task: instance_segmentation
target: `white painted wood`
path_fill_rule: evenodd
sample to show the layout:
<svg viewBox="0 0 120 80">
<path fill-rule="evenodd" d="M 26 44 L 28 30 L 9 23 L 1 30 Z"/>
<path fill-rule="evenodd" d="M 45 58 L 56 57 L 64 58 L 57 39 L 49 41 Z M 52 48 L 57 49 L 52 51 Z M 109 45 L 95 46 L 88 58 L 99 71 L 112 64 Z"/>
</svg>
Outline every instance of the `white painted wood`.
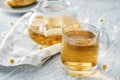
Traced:
<svg viewBox="0 0 120 80">
<path fill-rule="evenodd" d="M 111 41 L 110 47 L 108 53 L 104 58 L 100 58 L 99 61 L 97 76 L 93 77 L 78 78 L 72 77 L 66 74 L 61 66 L 60 60 L 60 56 L 59 54 L 55 56 L 50 59 L 41 67 L 42 66 L 35 67 L 28 65 L 24 65 L 12 67 L 8 67 L 0 66 L 0 80 L 120 80 L 120 41 L 119 35 L 120 19 L 120 1 L 118 0 L 70 0 L 73 5 L 73 6 L 78 7 L 77 10 L 77 14 L 80 16 L 78 17 L 82 23 L 83 21 L 84 23 L 84 19 L 89 19 L 89 21 L 88 23 L 98 26 L 98 19 L 100 18 L 104 18 L 104 24 L 101 26 L 106 28 L 110 35 L 110 38 L 114 38 Z M 0 14 L 0 34 L 4 31 L 7 32 L 11 29 L 10 21 L 13 21 L 13 23 L 16 23 L 17 21 L 23 14 L 16 14 L 8 13 L 1 11 Z M 101 65 L 103 64 L 107 64 L 108 66 L 108 70 L 106 71 L 101 70 Z M 116 34 L 113 26 L 118 26 L 118 31 Z M 3 37 L 0 35 L 0 43 L 2 43 Z M 114 37 L 114 36 L 118 36 L 119 37 Z"/>
</svg>

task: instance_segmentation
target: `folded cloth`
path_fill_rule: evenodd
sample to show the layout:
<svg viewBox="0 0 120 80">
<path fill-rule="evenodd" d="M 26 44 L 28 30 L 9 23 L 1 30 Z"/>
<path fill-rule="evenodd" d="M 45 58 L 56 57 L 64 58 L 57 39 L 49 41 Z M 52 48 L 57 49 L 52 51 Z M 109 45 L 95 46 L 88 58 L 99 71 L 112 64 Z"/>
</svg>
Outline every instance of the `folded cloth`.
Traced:
<svg viewBox="0 0 120 80">
<path fill-rule="evenodd" d="M 60 46 L 62 45 L 58 44 L 54 45 L 46 48 L 44 48 L 40 50 L 38 44 L 37 45 L 34 41 L 33 42 L 29 36 L 28 31 L 28 22 L 30 15 L 31 17 L 32 12 L 28 12 L 30 13 L 27 13 L 15 24 L 6 37 L 3 41 L 3 42 L 0 47 L 0 65 L 7 66 L 15 66 L 23 64 L 28 64 L 36 66 L 44 63 L 47 59 L 53 55 L 54 55 L 60 52 Z"/>
</svg>

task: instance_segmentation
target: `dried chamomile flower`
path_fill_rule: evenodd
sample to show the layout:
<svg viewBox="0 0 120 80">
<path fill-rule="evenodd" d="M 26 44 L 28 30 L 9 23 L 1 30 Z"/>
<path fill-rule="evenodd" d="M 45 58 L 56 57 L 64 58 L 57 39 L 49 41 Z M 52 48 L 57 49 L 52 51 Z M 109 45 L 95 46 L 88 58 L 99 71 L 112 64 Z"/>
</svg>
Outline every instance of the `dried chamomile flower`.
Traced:
<svg viewBox="0 0 120 80">
<path fill-rule="evenodd" d="M 11 26 L 15 24 L 11 21 L 10 22 L 9 24 L 11 25 Z"/>
<path fill-rule="evenodd" d="M 13 64 L 15 61 L 12 57 L 9 61 L 9 62 Z"/>
<path fill-rule="evenodd" d="M 99 21 L 101 23 L 105 20 L 102 18 L 100 18 Z"/>
<path fill-rule="evenodd" d="M 41 45 L 39 45 L 39 49 L 42 50 L 43 48 L 43 46 Z"/>
<path fill-rule="evenodd" d="M 7 32 L 6 34 L 6 32 L 2 32 L 1 36 L 2 34 L 2 37 L 6 37 Z"/>
<path fill-rule="evenodd" d="M 103 70 L 107 70 L 108 69 L 108 65 L 107 64 L 103 64 L 102 67 Z"/>
</svg>

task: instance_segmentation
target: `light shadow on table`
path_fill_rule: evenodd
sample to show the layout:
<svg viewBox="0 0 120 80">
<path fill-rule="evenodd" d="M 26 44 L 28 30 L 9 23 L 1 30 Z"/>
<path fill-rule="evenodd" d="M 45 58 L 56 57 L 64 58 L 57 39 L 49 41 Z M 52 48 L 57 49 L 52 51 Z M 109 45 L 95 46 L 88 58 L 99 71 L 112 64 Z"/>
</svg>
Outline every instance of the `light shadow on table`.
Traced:
<svg viewBox="0 0 120 80">
<path fill-rule="evenodd" d="M 114 80 L 111 78 L 106 76 L 99 71 L 97 70 L 94 74 L 88 77 L 76 77 L 71 80 Z"/>
</svg>

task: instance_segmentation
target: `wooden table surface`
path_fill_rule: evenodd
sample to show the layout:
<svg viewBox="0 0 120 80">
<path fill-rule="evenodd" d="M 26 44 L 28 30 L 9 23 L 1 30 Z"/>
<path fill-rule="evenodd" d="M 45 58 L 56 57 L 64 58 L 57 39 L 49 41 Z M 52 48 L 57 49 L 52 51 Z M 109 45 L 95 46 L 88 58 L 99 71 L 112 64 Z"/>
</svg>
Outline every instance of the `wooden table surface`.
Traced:
<svg viewBox="0 0 120 80">
<path fill-rule="evenodd" d="M 13 67 L 6 67 L 1 65 L 0 68 L 0 80 L 120 80 L 120 40 L 119 33 L 120 35 L 120 0 L 70 0 L 70 1 L 75 8 L 78 18 L 81 22 L 86 22 L 94 25 L 99 27 L 99 19 L 103 17 L 104 21 L 101 27 L 105 27 L 106 31 L 108 31 L 111 40 L 110 43 L 110 47 L 108 51 L 108 54 L 104 57 L 99 59 L 98 70 L 95 75 L 88 77 L 79 78 L 70 76 L 64 72 L 63 68 L 61 66 L 60 59 L 60 55 L 58 54 L 54 56 L 45 63 L 42 67 L 40 66 L 34 67 L 30 65 L 24 65 Z M 3 10 L 0 10 L 0 43 L 1 45 L 2 41 L 4 38 L 2 35 L 3 31 L 4 32 L 8 33 L 12 27 L 12 25 L 16 23 L 18 19 L 19 19 L 25 14 L 16 14 L 4 12 Z M 101 69 L 101 67 L 103 64 L 107 64 L 108 66 L 108 70 L 105 71 Z"/>
</svg>

